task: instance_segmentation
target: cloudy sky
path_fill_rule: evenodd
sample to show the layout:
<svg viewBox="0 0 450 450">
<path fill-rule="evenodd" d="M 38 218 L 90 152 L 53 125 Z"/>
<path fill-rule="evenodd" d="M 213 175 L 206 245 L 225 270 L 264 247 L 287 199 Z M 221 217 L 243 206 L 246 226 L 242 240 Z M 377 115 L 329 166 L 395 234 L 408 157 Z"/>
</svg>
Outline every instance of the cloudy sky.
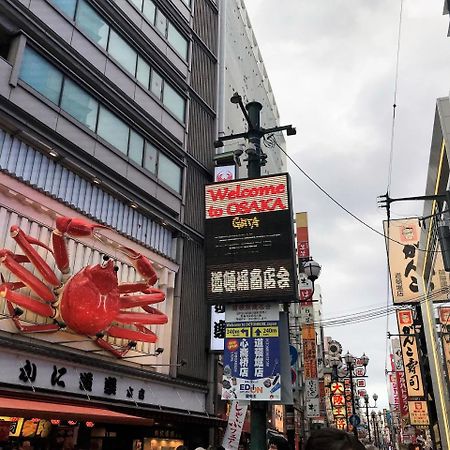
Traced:
<svg viewBox="0 0 450 450">
<path fill-rule="evenodd" d="M 386 192 L 388 185 L 392 114 L 400 5 L 400 0 L 245 0 L 246 5 L 271 82 L 283 124 L 292 124 L 297 127 L 298 135 L 287 138 L 288 151 L 293 159 L 319 184 L 331 195 L 362 220 L 381 231 L 386 212 L 377 208 L 377 196 Z M 450 17 L 442 15 L 444 0 L 404 0 L 401 38 L 393 162 L 390 191 L 392 198 L 424 194 L 436 98 L 448 96 L 450 88 L 450 38 L 446 37 Z M 329 318 L 387 304 L 387 277 L 385 248 L 383 238 L 356 221 L 333 203 L 290 163 L 296 211 L 307 211 L 309 216 L 310 244 L 313 256 L 323 267 L 320 281 L 324 302 L 324 316 Z M 344 350 L 360 356 L 364 351 L 370 356 L 368 394 L 379 393 L 381 406 L 387 406 L 387 395 L 384 373 L 386 349 L 386 317 L 368 322 L 326 329 L 326 333 L 341 342 Z M 392 218 L 423 213 L 420 203 L 393 204 Z M 395 332 L 392 319 L 389 330 Z"/>
</svg>

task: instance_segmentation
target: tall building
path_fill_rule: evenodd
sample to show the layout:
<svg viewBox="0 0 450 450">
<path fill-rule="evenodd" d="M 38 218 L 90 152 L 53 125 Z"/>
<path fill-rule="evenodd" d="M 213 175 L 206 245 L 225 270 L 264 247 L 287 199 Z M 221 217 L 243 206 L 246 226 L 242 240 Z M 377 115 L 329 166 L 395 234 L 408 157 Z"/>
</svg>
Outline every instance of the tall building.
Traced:
<svg viewBox="0 0 450 450">
<path fill-rule="evenodd" d="M 247 130 L 248 125 L 238 106 L 230 102 L 231 96 L 236 92 L 242 96 L 244 104 L 255 101 L 261 103 L 261 126 L 266 129 L 280 125 L 280 116 L 268 74 L 246 9 L 244 0 L 224 0 L 219 3 L 220 12 L 219 29 L 219 70 L 218 109 L 218 136 L 240 133 Z M 287 171 L 287 159 L 285 154 L 275 145 L 275 141 L 285 150 L 286 145 L 283 133 L 279 132 L 272 136 L 267 136 L 262 142 L 262 149 L 267 155 L 267 163 L 261 170 L 261 175 L 268 175 Z M 244 140 L 227 141 L 222 151 L 233 151 L 239 148 L 245 151 L 246 145 Z M 247 178 L 246 162 L 242 161 L 238 171 L 238 178 Z"/>
<path fill-rule="evenodd" d="M 14 257 L 11 253 L 1 252 L 0 342 L 0 415 L 10 419 L 12 439 L 50 439 L 52 448 L 57 448 L 61 439 L 78 440 L 77 445 L 89 448 L 174 448 L 184 442 L 190 446 L 207 445 L 209 428 L 214 425 L 207 406 L 207 310 L 204 303 L 203 209 L 203 184 L 211 179 L 216 110 L 218 8 L 214 0 L 84 0 L 2 0 L 0 10 L 0 247 L 21 255 L 28 244 L 17 245 L 17 239 L 29 242 L 41 258 Z M 105 294 L 100 280 L 82 276 L 99 289 L 97 298 L 89 299 L 90 285 L 77 291 L 54 292 L 50 279 L 70 283 L 56 266 L 54 255 L 35 241 L 52 248 L 52 230 L 58 225 L 67 243 L 71 275 L 87 266 L 101 263 L 103 254 L 114 260 L 120 282 L 136 283 L 146 275 L 147 288 L 139 284 L 121 291 L 145 290 L 140 300 L 122 297 L 119 303 Z M 74 218 L 108 228 L 95 228 L 96 239 L 73 222 L 68 226 L 60 217 Z M 153 261 L 157 282 L 135 263 L 137 253 Z M 16 224 L 30 237 L 17 236 Z M 64 260 L 64 252 L 58 246 L 53 252 Z"/>
</svg>

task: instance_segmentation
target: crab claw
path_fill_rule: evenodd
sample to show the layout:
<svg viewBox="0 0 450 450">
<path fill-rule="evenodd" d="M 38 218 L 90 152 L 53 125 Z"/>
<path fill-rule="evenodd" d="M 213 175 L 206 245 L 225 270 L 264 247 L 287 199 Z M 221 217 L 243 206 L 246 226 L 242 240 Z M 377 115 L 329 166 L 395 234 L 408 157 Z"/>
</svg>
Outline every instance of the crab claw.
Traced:
<svg viewBox="0 0 450 450">
<path fill-rule="evenodd" d="M 157 281 L 157 275 L 155 270 L 152 264 L 149 259 L 144 256 L 140 253 L 128 247 L 124 246 L 120 246 L 120 250 L 129 258 L 131 263 L 135 268 L 140 275 L 145 279 L 150 286 L 154 285 Z"/>
<path fill-rule="evenodd" d="M 85 237 L 92 236 L 94 232 L 95 228 L 100 228 L 109 229 L 109 227 L 103 225 L 92 223 L 80 218 L 58 217 L 56 220 L 56 228 L 60 234 L 66 234 L 72 237 Z"/>
</svg>

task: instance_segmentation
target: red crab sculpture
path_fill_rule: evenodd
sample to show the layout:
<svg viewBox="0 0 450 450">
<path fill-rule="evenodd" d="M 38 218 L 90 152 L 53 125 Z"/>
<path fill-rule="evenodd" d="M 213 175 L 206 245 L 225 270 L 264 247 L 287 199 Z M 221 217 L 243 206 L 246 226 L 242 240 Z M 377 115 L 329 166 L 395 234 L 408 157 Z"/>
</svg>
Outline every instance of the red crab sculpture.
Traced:
<svg viewBox="0 0 450 450">
<path fill-rule="evenodd" d="M 77 334 L 91 336 L 99 346 L 120 358 L 136 345 L 136 341 L 155 343 L 158 337 L 146 325 L 164 324 L 168 322 L 167 316 L 149 305 L 164 301 L 165 295 L 162 291 L 153 287 L 157 280 L 157 275 L 150 261 L 139 253 L 127 247 L 119 246 L 118 250 L 128 257 L 130 261 L 142 278 L 140 282 L 128 283 L 119 283 L 117 276 L 118 269 L 108 257 L 104 255 L 102 264 L 87 266 L 73 276 L 69 274 L 69 256 L 64 236 L 79 237 L 96 237 L 103 239 L 95 233 L 95 228 L 108 228 L 77 218 L 59 217 L 56 221 L 56 228 L 52 234 L 52 249 L 36 239 L 24 233 L 22 229 L 15 225 L 11 226 L 10 233 L 25 255 L 16 254 L 6 249 L 0 249 L 0 263 L 12 273 L 19 281 L 13 282 L 5 282 L 3 276 L 0 285 L 0 296 L 5 298 L 10 315 L 18 330 L 25 333 L 58 331 L 66 326 Z M 53 324 L 22 325 L 20 316 L 23 312 L 21 308 L 29 310 L 41 316 L 55 319 Z M 51 252 L 62 275 L 61 280 L 33 246 L 40 246 Z M 105 338 L 107 336 L 131 340 L 124 347 L 118 348 L 112 346 Z M 31 262 L 41 276 L 42 280 L 22 265 Z M 26 295 L 18 291 L 27 286 L 38 298 Z M 134 312 L 127 309 L 141 307 L 145 312 Z M 132 325 L 131 330 L 116 324 Z"/>
</svg>

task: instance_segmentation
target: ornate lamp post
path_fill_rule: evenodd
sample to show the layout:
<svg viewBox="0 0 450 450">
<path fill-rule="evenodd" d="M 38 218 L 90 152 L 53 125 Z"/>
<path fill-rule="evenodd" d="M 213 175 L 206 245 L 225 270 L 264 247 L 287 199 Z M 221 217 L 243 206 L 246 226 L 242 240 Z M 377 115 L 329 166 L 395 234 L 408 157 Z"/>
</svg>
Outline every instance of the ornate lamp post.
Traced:
<svg viewBox="0 0 450 450">
<path fill-rule="evenodd" d="M 375 403 L 375 405 L 373 406 L 369 406 L 369 395 L 366 393 L 364 396 L 364 400 L 366 411 L 366 415 L 368 430 L 368 437 L 370 442 L 372 443 L 371 432 L 370 427 L 369 408 L 374 408 L 376 407 L 376 403 L 378 399 L 378 396 L 375 392 L 372 397 Z"/>
<path fill-rule="evenodd" d="M 305 298 L 300 299 L 303 302 L 307 302 L 312 300 L 315 288 L 315 282 L 320 275 L 321 270 L 321 266 L 315 261 L 311 257 L 307 260 L 301 263 L 301 272 L 305 274 L 308 279 L 312 282 L 312 290 L 310 294 Z"/>
</svg>

